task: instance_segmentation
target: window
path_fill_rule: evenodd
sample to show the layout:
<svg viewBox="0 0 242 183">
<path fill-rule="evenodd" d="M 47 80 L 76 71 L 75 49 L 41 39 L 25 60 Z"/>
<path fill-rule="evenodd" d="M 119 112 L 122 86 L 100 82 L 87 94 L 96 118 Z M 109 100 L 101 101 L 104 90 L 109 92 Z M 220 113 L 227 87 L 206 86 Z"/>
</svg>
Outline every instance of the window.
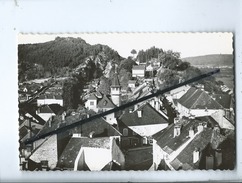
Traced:
<svg viewBox="0 0 242 183">
<path fill-rule="evenodd" d="M 123 129 L 123 134 L 124 136 L 128 136 L 128 129 L 126 128 Z"/>
<path fill-rule="evenodd" d="M 90 105 L 94 105 L 94 101 L 90 101 Z"/>
</svg>

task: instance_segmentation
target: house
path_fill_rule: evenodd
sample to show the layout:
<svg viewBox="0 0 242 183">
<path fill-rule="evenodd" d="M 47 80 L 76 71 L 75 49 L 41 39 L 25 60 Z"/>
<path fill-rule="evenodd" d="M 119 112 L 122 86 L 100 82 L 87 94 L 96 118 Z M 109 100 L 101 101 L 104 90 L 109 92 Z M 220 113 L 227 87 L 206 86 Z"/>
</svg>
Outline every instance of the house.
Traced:
<svg viewBox="0 0 242 183">
<path fill-rule="evenodd" d="M 83 123 L 76 127 L 61 133 L 55 134 L 42 139 L 36 141 L 32 144 L 30 144 L 33 148 L 28 151 L 27 162 L 30 160 L 39 166 L 40 162 L 44 160 L 48 162 L 47 164 L 49 169 L 55 169 L 59 158 L 62 153 L 66 147 L 71 138 L 84 137 L 100 138 L 105 137 L 113 137 L 119 144 L 120 140 L 120 136 L 123 135 L 116 129 L 108 123 L 102 118 L 97 118 L 87 123 Z M 41 136 L 42 135 L 50 132 L 66 125 L 70 125 L 80 120 L 87 118 L 87 115 L 92 115 L 96 113 L 91 111 L 86 114 L 77 114 L 66 117 L 64 114 L 60 116 L 56 116 L 51 120 L 48 121 L 43 128 L 37 135 Z M 24 165 L 28 166 L 28 163 Z"/>
<path fill-rule="evenodd" d="M 120 120 L 118 120 L 118 128 L 119 132 L 123 135 L 120 136 L 120 148 L 123 149 L 127 149 L 132 148 L 139 147 L 143 146 L 143 137 L 138 134 L 130 128 Z"/>
<path fill-rule="evenodd" d="M 223 107 L 208 94 L 204 91 L 196 88 L 195 87 L 191 87 L 181 98 L 177 100 L 177 109 L 181 116 L 187 116 L 185 117 L 194 116 L 196 117 L 201 116 L 207 116 L 212 114 L 223 108 Z"/>
<path fill-rule="evenodd" d="M 149 77 L 154 77 L 154 76 L 155 71 L 154 73 L 155 69 L 152 65 L 153 64 L 149 64 L 146 68 L 146 75 L 151 76 Z"/>
<path fill-rule="evenodd" d="M 224 94 L 216 94 L 212 95 L 212 98 L 216 101 L 221 105 L 222 105 L 224 111 L 224 115 L 228 120 L 232 120 L 233 122 L 234 114 L 233 116 L 234 111 L 233 100 L 234 99 L 233 96 L 226 93 L 222 93 Z"/>
<path fill-rule="evenodd" d="M 146 66 L 144 65 L 133 65 L 132 72 L 132 76 L 133 78 L 142 77 L 142 79 L 145 75 Z"/>
<path fill-rule="evenodd" d="M 47 105 L 43 105 L 38 108 L 36 112 L 36 114 L 42 118 L 43 120 L 48 121 L 50 117 L 57 115 L 61 115 L 64 111 L 63 107 L 58 104 L 51 104 Z"/>
<path fill-rule="evenodd" d="M 134 131 L 134 132 L 143 137 L 149 137 L 153 135 L 159 131 L 167 127 L 168 123 L 167 118 L 157 111 L 148 103 L 147 103 L 134 110 L 126 111 L 120 116 L 119 120 L 123 122 L 126 126 Z"/>
<path fill-rule="evenodd" d="M 47 161 L 47 165 L 50 169 L 54 169 L 56 166 L 58 159 L 57 134 L 50 136 L 44 139 L 45 140 L 41 143 L 40 147 L 35 149 L 31 154 L 28 159 L 36 163 L 41 163 L 41 161 L 45 160 Z"/>
<path fill-rule="evenodd" d="M 86 137 L 72 137 L 66 147 L 59 159 L 58 163 L 58 167 L 62 169 L 75 170 L 73 171 L 84 170 L 96 171 L 105 170 L 120 170 L 124 168 L 125 159 L 123 154 L 116 142 L 115 138 L 111 137 L 88 138 Z"/>
<path fill-rule="evenodd" d="M 91 133 L 93 135 L 91 136 L 100 137 L 105 137 L 114 136 L 118 137 L 121 135 L 119 131 L 102 118 L 95 118 L 89 122 L 81 124 L 67 131 L 68 136 L 72 137 L 73 135 L 76 136 L 89 137 Z M 91 116 L 97 114 L 93 111 L 88 111 L 85 113 L 77 113 L 73 115 L 67 116 L 63 115 L 54 117 L 53 120 L 49 120 L 43 128 L 38 135 L 41 135 L 67 125 L 70 125 L 81 120 L 83 120 Z"/>
<path fill-rule="evenodd" d="M 181 169 L 185 170 L 190 169 L 196 169 L 201 168 L 201 157 L 203 156 L 207 146 L 211 145 L 212 143 L 214 152 L 224 140 L 226 138 L 220 134 L 220 129 L 216 122 L 212 122 L 202 121 L 195 119 L 187 119 L 176 119 L 175 123 L 170 125 L 165 129 L 159 132 L 153 136 L 153 167 L 156 171 L 162 161 L 169 169 L 173 170 L 177 170 Z M 207 156 L 208 159 L 211 156 Z M 206 163 L 209 164 L 209 161 Z"/>
<path fill-rule="evenodd" d="M 131 88 L 132 91 L 137 85 L 137 80 L 129 80 L 128 83 L 128 87 Z"/>
<path fill-rule="evenodd" d="M 48 105 L 44 105 L 40 107 L 36 112 L 43 120 L 48 121 L 49 118 L 55 115 L 55 114 L 52 110 Z"/>
<path fill-rule="evenodd" d="M 180 99 L 190 88 L 191 87 L 187 85 L 183 85 L 185 86 L 182 86 L 178 88 L 171 90 L 170 93 L 169 93 L 173 100 L 176 99 Z"/>
<path fill-rule="evenodd" d="M 98 113 L 99 113 L 110 110 L 121 105 L 121 88 L 117 74 L 115 74 L 112 81 L 111 88 L 111 92 L 110 96 L 106 95 L 100 95 L 100 91 L 99 93 L 93 93 L 90 95 L 85 103 L 85 107 L 90 110 L 92 110 Z M 114 113 L 112 113 L 105 116 L 104 117 L 105 120 L 111 124 L 117 124 L 116 118 L 116 114 Z"/>
<path fill-rule="evenodd" d="M 54 104 L 58 104 L 62 106 L 63 106 L 63 99 L 61 95 L 44 94 L 43 94 L 38 97 L 40 98 L 37 98 L 37 106 L 45 105 Z"/>
</svg>

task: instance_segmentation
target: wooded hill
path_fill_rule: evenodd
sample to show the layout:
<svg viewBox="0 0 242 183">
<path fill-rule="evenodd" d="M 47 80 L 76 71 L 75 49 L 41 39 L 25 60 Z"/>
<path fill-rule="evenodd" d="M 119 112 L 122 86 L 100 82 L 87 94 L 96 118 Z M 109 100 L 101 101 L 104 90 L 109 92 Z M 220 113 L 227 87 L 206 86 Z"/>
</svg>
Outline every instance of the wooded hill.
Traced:
<svg viewBox="0 0 242 183">
<path fill-rule="evenodd" d="M 234 62 L 233 59 L 233 55 L 227 54 L 214 54 L 212 55 L 208 55 L 192 57 L 183 58 L 182 60 L 185 61 L 192 63 L 190 64 L 197 67 L 233 67 Z"/>
<path fill-rule="evenodd" d="M 89 67 L 94 70 L 96 69 L 91 67 L 105 68 L 108 61 L 112 60 L 115 62 L 119 62 L 122 58 L 118 53 L 118 52 L 105 45 L 98 44 L 96 45 L 91 45 L 87 43 L 81 38 L 63 38 L 57 37 L 55 40 L 43 43 L 35 44 L 19 44 L 18 49 L 19 79 L 20 81 L 53 76 L 67 76 L 75 68 L 81 64 L 90 63 Z M 90 59 L 92 61 L 89 63 Z"/>
</svg>

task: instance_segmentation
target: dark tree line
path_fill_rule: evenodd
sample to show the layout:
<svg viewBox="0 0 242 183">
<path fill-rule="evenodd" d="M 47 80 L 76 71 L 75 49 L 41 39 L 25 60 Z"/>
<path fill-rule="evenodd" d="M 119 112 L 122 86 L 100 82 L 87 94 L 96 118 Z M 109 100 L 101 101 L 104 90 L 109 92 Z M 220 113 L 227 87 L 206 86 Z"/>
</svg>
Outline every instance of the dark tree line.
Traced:
<svg viewBox="0 0 242 183">
<path fill-rule="evenodd" d="M 116 51 L 105 45 L 98 44 L 93 46 L 86 43 L 83 39 L 79 38 L 63 38 L 57 37 L 54 41 L 50 41 L 45 43 L 35 44 L 27 44 L 18 46 L 18 57 L 19 67 L 21 71 L 20 73 L 20 79 L 24 80 L 26 76 L 30 79 L 34 79 L 43 77 L 47 74 L 54 75 L 59 75 L 64 76 L 66 73 L 66 68 L 72 69 L 76 67 L 80 64 L 84 63 L 85 59 L 90 56 L 97 57 L 102 57 L 102 63 L 104 66 L 108 60 L 114 59 L 118 61 L 122 59 Z M 30 65 L 33 69 L 36 65 L 36 64 L 42 67 L 42 70 L 35 70 L 34 72 L 30 72 L 26 66 L 26 65 Z"/>
</svg>

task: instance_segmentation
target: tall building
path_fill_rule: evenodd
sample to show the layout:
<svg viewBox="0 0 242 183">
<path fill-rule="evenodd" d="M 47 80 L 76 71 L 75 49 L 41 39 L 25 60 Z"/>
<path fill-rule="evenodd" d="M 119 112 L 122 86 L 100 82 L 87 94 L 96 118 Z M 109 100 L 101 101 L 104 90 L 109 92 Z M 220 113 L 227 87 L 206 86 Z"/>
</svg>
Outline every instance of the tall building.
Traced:
<svg viewBox="0 0 242 183">
<path fill-rule="evenodd" d="M 111 97 L 112 101 L 116 106 L 120 106 L 121 104 L 121 88 L 117 74 L 114 74 L 114 78 L 112 79 L 111 90 Z"/>
</svg>

